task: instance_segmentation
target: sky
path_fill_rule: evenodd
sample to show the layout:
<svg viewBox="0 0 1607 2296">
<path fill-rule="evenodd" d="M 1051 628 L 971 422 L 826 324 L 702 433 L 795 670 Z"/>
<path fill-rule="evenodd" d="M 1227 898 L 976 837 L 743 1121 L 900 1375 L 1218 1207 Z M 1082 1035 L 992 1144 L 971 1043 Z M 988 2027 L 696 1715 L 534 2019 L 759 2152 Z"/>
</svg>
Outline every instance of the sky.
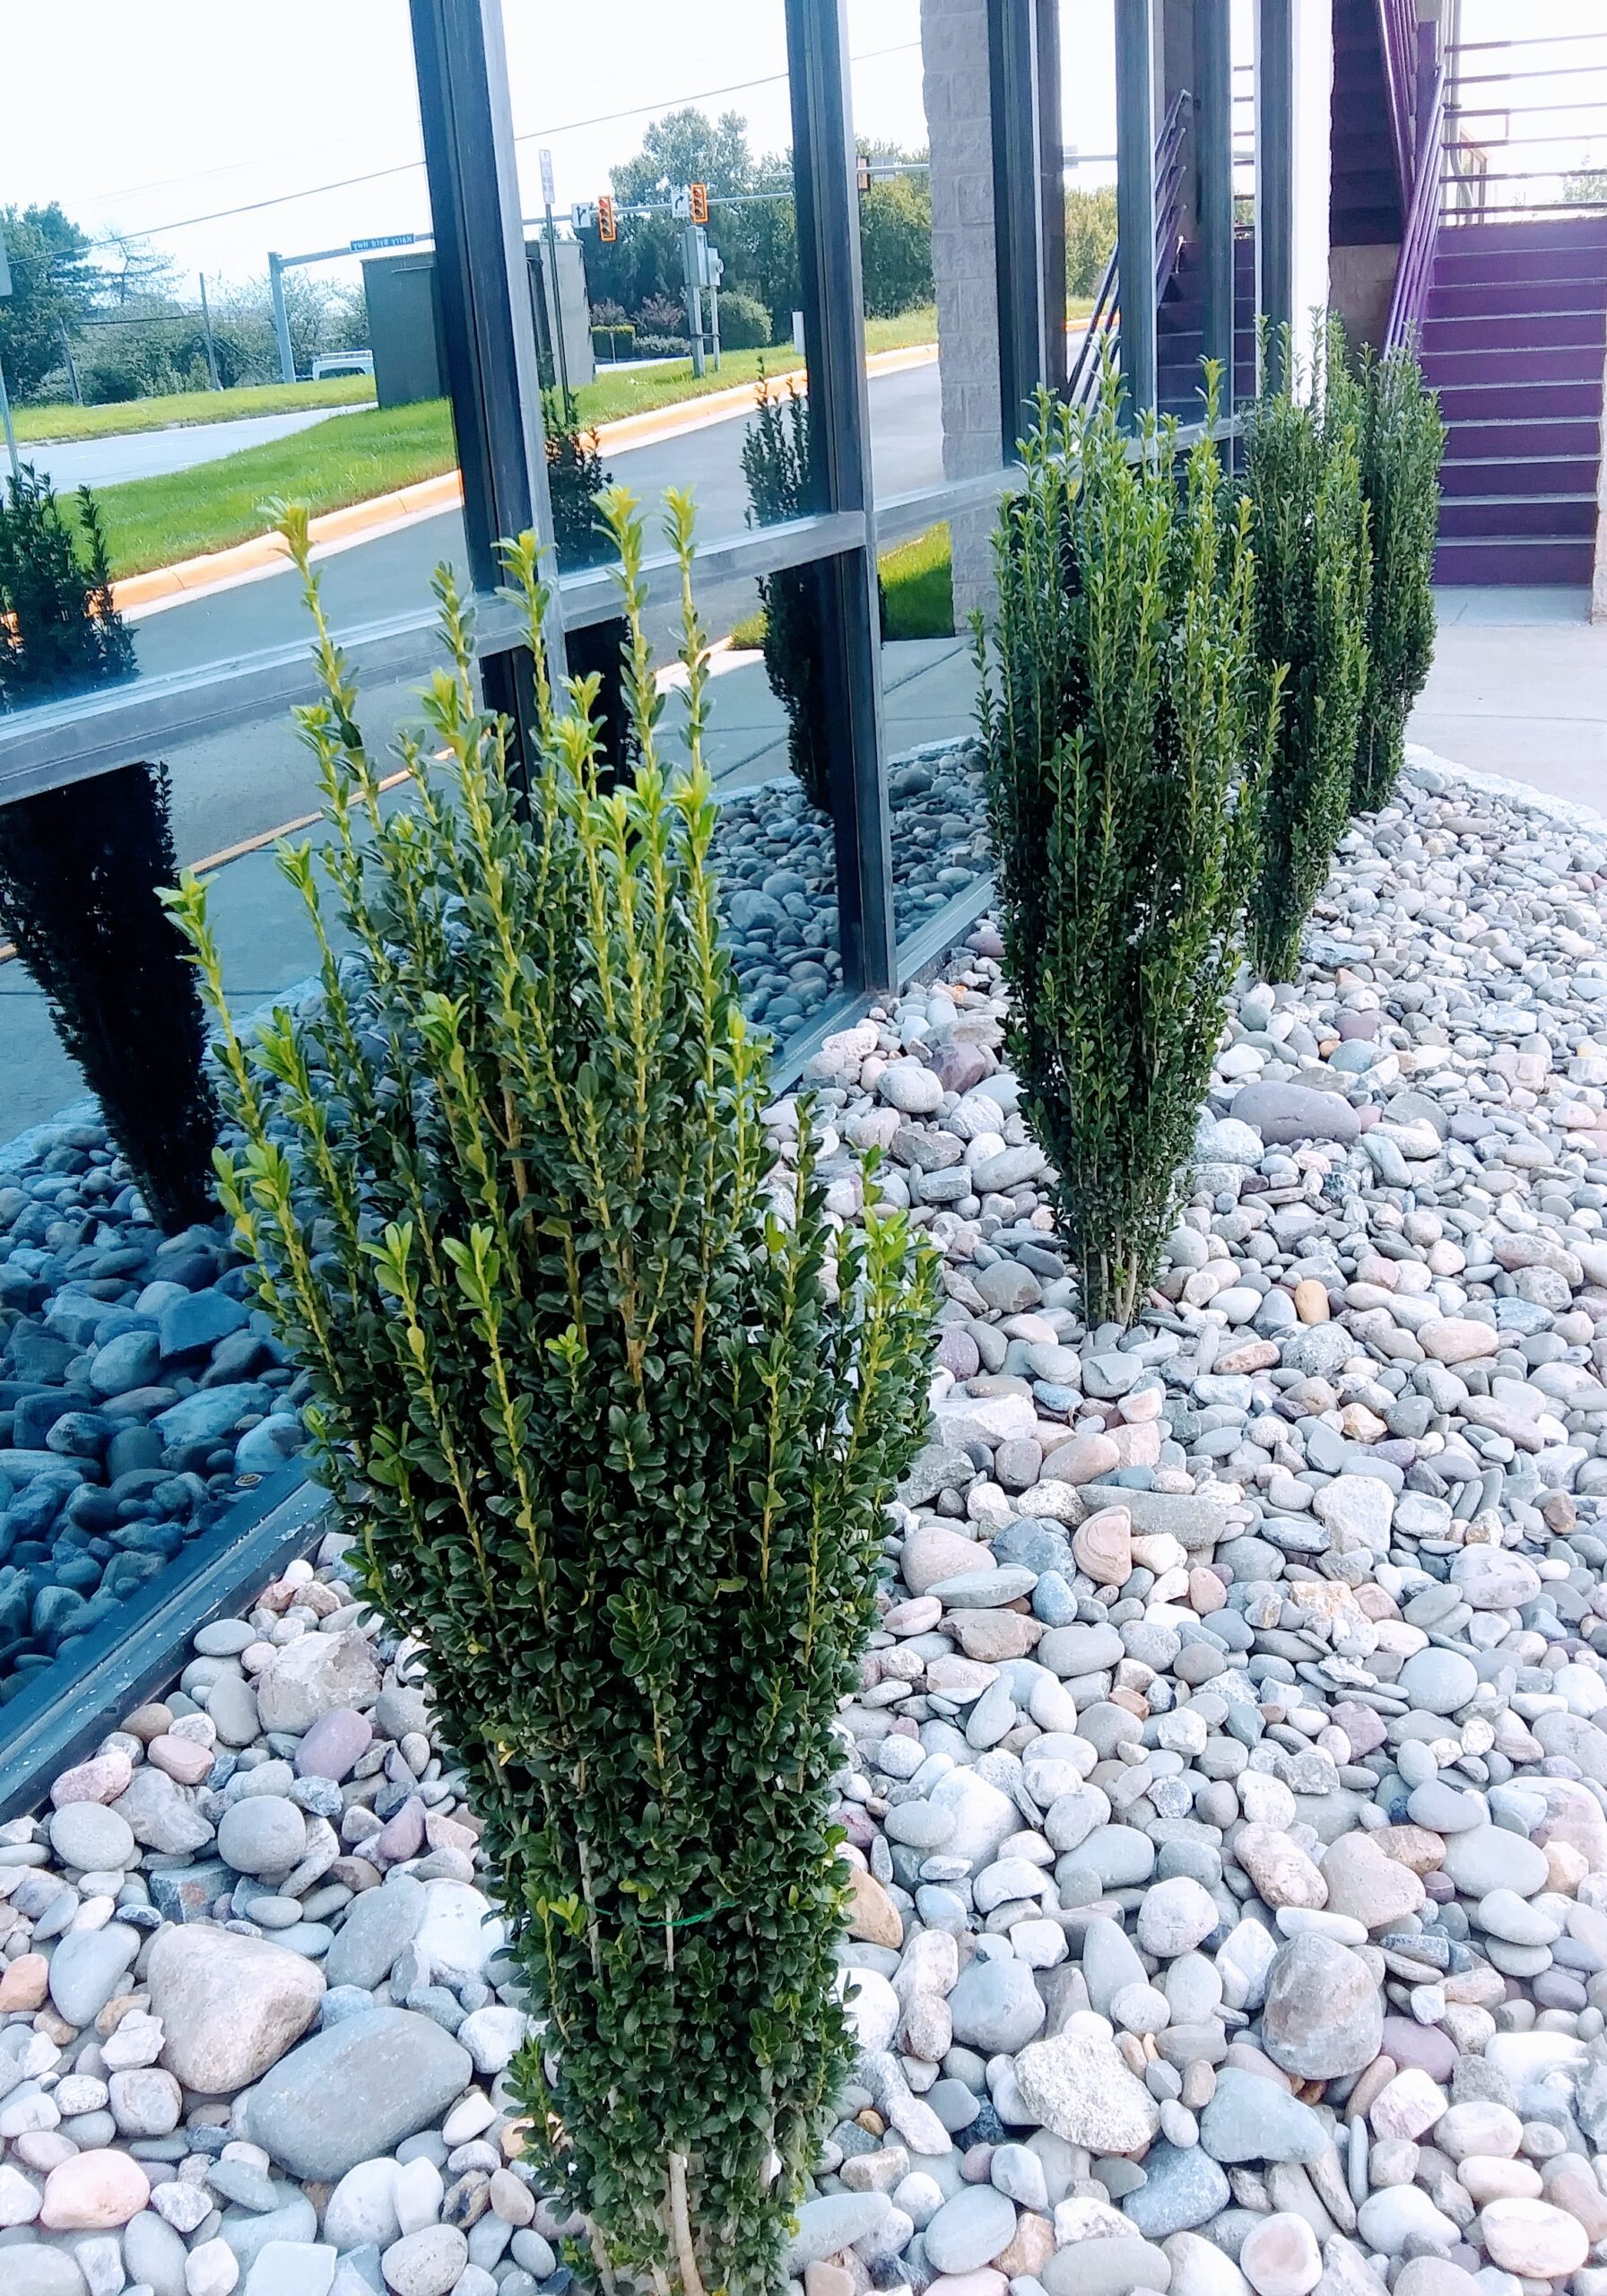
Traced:
<svg viewBox="0 0 1607 2296">
<path fill-rule="evenodd" d="M 11 12 L 0 65 L 9 88 L 56 91 L 50 102 L 6 102 L 0 146 L 0 204 L 56 199 L 91 231 L 141 237 L 173 260 L 181 291 L 204 269 L 212 283 L 261 275 L 268 248 L 290 254 L 429 227 L 405 0 L 57 0 L 53 8 Z M 790 142 L 781 0 L 621 0 L 577 7 L 571 0 L 504 0 L 504 23 L 526 213 L 539 206 L 539 149 L 551 149 L 560 210 L 605 187 L 610 163 L 632 155 L 649 119 L 679 101 L 744 113 L 755 150 L 777 150 Z M 923 145 L 919 0 L 847 0 L 856 122 L 860 134 L 911 147 Z M 1084 154 L 1109 152 L 1114 141 L 1113 0 L 1061 0 L 1064 137 Z M 1595 46 L 1527 54 L 1525 63 L 1566 63 L 1568 79 L 1529 91 L 1532 101 L 1569 93 L 1603 100 L 1600 114 L 1564 112 L 1555 124 L 1570 131 L 1607 126 L 1607 68 L 1604 36 Z M 1524 0 L 1523 30 L 1529 36 L 1601 30 L 1603 0 Z M 1462 0 L 1465 39 L 1511 36 L 1512 0 Z M 1247 0 L 1235 0 L 1236 56 L 1247 53 Z M 1084 164 L 1072 181 L 1110 180 L 1110 166 Z M 1592 156 L 1607 165 L 1607 131 Z"/>
<path fill-rule="evenodd" d="M 265 8 L 224 0 L 58 0 L 55 7 L 14 13 L 0 65 L 9 83 L 61 91 L 48 105 L 7 104 L 0 152 L 0 204 L 59 201 L 88 230 L 145 238 L 186 274 L 238 280 L 263 273 L 268 248 L 291 254 L 430 224 L 421 148 L 405 0 L 274 0 Z M 777 150 L 791 143 L 781 0 L 611 0 L 604 8 L 552 0 L 503 0 L 509 74 L 526 214 L 540 204 L 539 149 L 551 149 L 560 209 L 605 189 L 610 164 L 634 154 L 648 120 L 680 101 L 744 113 L 755 150 Z M 919 149 L 927 141 L 921 92 L 919 0 L 847 0 L 856 126 L 866 135 Z M 1078 20 L 1077 70 L 1068 74 L 1067 130 L 1090 150 L 1114 144 L 1109 28 L 1114 0 L 1062 0 L 1066 21 Z"/>
</svg>

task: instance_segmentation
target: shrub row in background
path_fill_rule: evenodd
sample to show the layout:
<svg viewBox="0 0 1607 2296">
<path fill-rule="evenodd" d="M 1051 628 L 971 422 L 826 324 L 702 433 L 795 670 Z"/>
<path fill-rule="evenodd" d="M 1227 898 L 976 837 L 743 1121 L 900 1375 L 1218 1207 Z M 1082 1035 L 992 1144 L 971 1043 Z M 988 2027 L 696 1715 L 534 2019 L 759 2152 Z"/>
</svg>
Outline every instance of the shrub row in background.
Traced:
<svg viewBox="0 0 1607 2296">
<path fill-rule="evenodd" d="M 977 624 L 981 710 L 1016 1062 L 1038 1135 L 1058 1169 L 1058 1205 L 1089 1319 L 1130 1323 L 1158 1266 L 1235 971 L 1245 946 L 1264 978 L 1289 979 L 1298 969 L 1300 936 L 1353 806 L 1385 803 L 1402 765 L 1405 719 L 1432 657 L 1431 576 L 1443 435 L 1437 407 L 1409 354 L 1348 368 L 1338 326 L 1319 330 L 1310 374 L 1268 393 L 1249 414 L 1241 497 L 1231 513 L 1219 451 L 1208 439 L 1192 448 L 1178 483 L 1175 425 L 1146 423 L 1135 443 L 1120 433 L 1120 387 L 1108 367 L 1094 409 L 1075 416 L 1040 400 L 1021 492 L 1005 503 L 996 537 L 997 605 L 991 655 Z"/>
</svg>

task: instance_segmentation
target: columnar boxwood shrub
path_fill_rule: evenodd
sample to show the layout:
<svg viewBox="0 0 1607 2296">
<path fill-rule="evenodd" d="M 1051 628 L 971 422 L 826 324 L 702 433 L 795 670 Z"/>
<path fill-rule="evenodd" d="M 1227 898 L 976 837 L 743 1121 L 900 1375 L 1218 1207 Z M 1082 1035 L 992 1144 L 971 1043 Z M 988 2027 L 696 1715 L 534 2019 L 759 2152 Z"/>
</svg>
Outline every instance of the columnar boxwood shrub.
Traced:
<svg viewBox="0 0 1607 2296">
<path fill-rule="evenodd" d="M 1405 721 L 1431 667 L 1436 628 L 1431 578 L 1438 528 L 1440 474 L 1446 435 L 1436 396 L 1427 387 L 1416 358 L 1409 350 L 1398 350 L 1381 360 L 1367 359 L 1360 372 L 1360 477 L 1368 510 L 1371 558 L 1368 677 L 1353 772 L 1351 804 L 1355 811 L 1375 809 L 1389 802 L 1403 763 Z"/>
<path fill-rule="evenodd" d="M 1286 341 L 1281 366 L 1285 385 L 1262 396 L 1251 410 L 1244 448 L 1254 552 L 1256 648 L 1264 680 L 1286 675 L 1264 815 L 1262 858 L 1250 914 L 1250 958 L 1264 980 L 1289 980 L 1298 971 L 1301 934 L 1328 874 L 1334 848 L 1350 816 L 1358 736 L 1367 684 L 1369 549 L 1360 472 L 1360 422 L 1358 389 L 1345 370 L 1342 335 L 1332 321 L 1316 333 L 1310 374 L 1300 374 Z"/>
<path fill-rule="evenodd" d="M 48 480 L 24 464 L 0 500 L 0 708 L 48 700 L 132 674 L 135 665 L 133 639 L 114 604 L 109 551 L 99 509 L 88 487 L 78 489 L 79 532 L 75 534 Z"/>
<path fill-rule="evenodd" d="M 135 763 L 0 805 L 0 929 L 45 996 L 58 1038 L 99 1100 L 110 1135 L 134 1176 L 152 1220 L 172 1232 L 216 1215 L 211 1158 L 218 1132 L 218 1107 L 206 1073 L 204 1018 L 195 977 L 161 904 L 160 890 L 177 874 L 167 775 L 161 766 Z"/>
<path fill-rule="evenodd" d="M 327 699 L 300 715 L 327 799 L 327 843 L 282 852 L 323 947 L 322 998 L 304 1017 L 281 1012 L 244 1039 L 223 1006 L 218 955 L 199 891 L 174 896 L 221 1026 L 230 1108 L 240 1139 L 220 1170 L 261 1299 L 315 1378 L 325 1471 L 356 1537 L 363 1579 L 377 1607 L 427 1645 L 444 1735 L 472 1780 L 538 2036 L 516 2061 L 544 2189 L 596 2229 L 595 2264 L 635 2283 L 759 2292 L 779 2286 L 782 2246 L 823 2116 L 852 2057 L 833 1948 L 841 1929 L 846 1873 L 830 1819 L 834 1721 L 873 1616 L 883 1504 L 925 1420 L 925 1342 L 934 1295 L 903 1215 L 868 1208 L 863 1230 L 835 1232 L 823 1208 L 805 1123 L 795 1163 L 769 1169 L 766 1051 L 748 1031 L 717 924 L 713 786 L 702 759 L 703 646 L 691 603 L 691 507 L 673 496 L 670 520 L 683 580 L 690 772 L 673 779 L 660 762 L 659 705 L 642 629 L 642 534 L 627 494 L 604 498 L 621 561 L 639 761 L 633 780 L 602 794 L 585 680 L 560 710 L 539 666 L 541 748 L 523 818 L 507 777 L 504 729 L 474 707 L 467 615 L 449 577 L 437 577 L 449 659 L 423 700 L 428 733 L 403 741 L 412 802 L 381 810 L 378 774 L 354 726 L 355 695 L 308 572 L 304 512 L 289 513 L 282 530 L 310 598 Z M 505 547 L 510 594 L 541 664 L 542 594 L 530 538 Z M 337 957 L 327 908 L 351 937 Z"/>
<path fill-rule="evenodd" d="M 1255 866 L 1257 813 L 1276 700 L 1254 676 L 1248 509 L 1231 516 L 1216 448 L 1204 439 L 1188 452 L 1178 484 L 1174 425 L 1144 424 L 1134 451 L 1119 427 L 1120 390 L 1108 367 L 1099 401 L 1086 418 L 1040 397 L 1020 491 L 1007 501 L 995 538 L 998 612 L 991 654 L 977 623 L 980 709 L 1012 1014 L 1012 1048 L 1036 1135 L 1057 1170 L 1057 1211 L 1075 1255 L 1086 1316 L 1130 1323 L 1160 1258 L 1239 959 L 1245 904 Z"/>
</svg>

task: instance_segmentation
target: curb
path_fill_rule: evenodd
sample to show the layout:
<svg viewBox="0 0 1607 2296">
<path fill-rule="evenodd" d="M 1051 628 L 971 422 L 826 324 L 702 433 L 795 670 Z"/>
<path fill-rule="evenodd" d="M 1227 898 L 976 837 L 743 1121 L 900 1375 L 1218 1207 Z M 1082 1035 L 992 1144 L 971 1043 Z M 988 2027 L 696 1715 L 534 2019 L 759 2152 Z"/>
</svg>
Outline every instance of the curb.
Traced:
<svg viewBox="0 0 1607 2296">
<path fill-rule="evenodd" d="M 284 568 L 289 561 L 279 536 L 266 533 L 225 549 L 116 580 L 112 587 L 115 605 L 123 613 L 143 611 L 221 591 Z M 320 514 L 308 523 L 315 548 L 347 544 L 456 509 L 462 501 L 461 475 L 456 469 L 390 492 Z M 597 425 L 602 451 L 621 451 L 674 438 L 731 420 L 751 405 L 755 385 L 747 383 Z M 868 354 L 865 370 L 870 375 L 898 372 L 936 362 L 939 346 L 924 344 Z M 807 379 L 803 370 L 786 370 L 778 379 L 793 376 L 799 389 L 806 392 Z"/>
</svg>

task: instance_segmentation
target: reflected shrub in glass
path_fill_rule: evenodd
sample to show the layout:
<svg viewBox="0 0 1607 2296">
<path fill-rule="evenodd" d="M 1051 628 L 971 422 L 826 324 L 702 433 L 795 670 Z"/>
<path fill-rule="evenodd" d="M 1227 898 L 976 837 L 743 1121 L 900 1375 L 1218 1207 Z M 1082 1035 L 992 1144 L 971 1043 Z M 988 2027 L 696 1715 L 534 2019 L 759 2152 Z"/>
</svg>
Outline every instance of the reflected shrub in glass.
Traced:
<svg viewBox="0 0 1607 2296">
<path fill-rule="evenodd" d="M 1354 767 L 1351 804 L 1354 811 L 1375 810 L 1390 801 L 1403 763 L 1406 720 L 1432 665 L 1436 627 L 1432 579 L 1439 519 L 1440 471 L 1446 437 L 1436 395 L 1428 388 L 1415 356 L 1402 349 L 1379 361 L 1368 355 L 1361 368 L 1359 459 L 1371 554 L 1367 683 Z"/>
<path fill-rule="evenodd" d="M 1160 1261 L 1238 961 L 1275 700 L 1255 677 L 1247 509 L 1233 518 L 1215 446 L 1199 441 L 1177 473 L 1174 425 L 1145 421 L 1135 450 L 1120 428 L 1121 391 L 1108 361 L 1099 400 L 1085 417 L 1040 396 L 1019 492 L 1006 502 L 995 537 L 997 615 L 991 650 L 977 621 L 980 709 L 1011 1010 L 1009 1039 L 1036 1135 L 1057 1170 L 1056 1205 L 1077 1265 L 1086 1319 L 1131 1324 Z"/>
<path fill-rule="evenodd" d="M 450 661 L 425 694 L 426 737 L 402 740 L 409 802 L 384 808 L 343 659 L 318 622 L 326 701 L 300 713 L 327 795 L 328 843 L 282 853 L 325 945 L 321 1001 L 241 1040 L 222 1006 L 217 952 L 196 888 L 172 896 L 220 1015 L 230 1107 L 241 1135 L 222 1178 L 264 1301 L 318 1383 L 318 1438 L 375 1605 L 426 1643 L 443 1734 L 469 1774 L 538 2030 L 514 2066 L 544 2190 L 596 2228 L 592 2269 L 681 2291 L 774 2289 L 801 2181 L 853 2050 L 835 1979 L 847 1876 L 831 1822 L 835 1718 L 873 1621 L 885 1499 L 923 1431 L 933 1274 L 899 1213 L 835 1233 L 805 1144 L 772 1172 L 766 1143 L 767 1053 L 747 1030 L 718 930 L 710 853 L 717 806 L 701 752 L 706 673 L 691 596 L 691 504 L 670 498 L 684 598 L 690 773 L 672 779 L 659 761 L 656 681 L 642 631 L 642 533 L 625 494 L 604 501 L 621 558 L 639 762 L 632 783 L 602 794 L 586 686 L 562 716 L 539 668 L 543 599 L 531 539 L 503 547 L 537 669 L 541 741 L 526 819 L 508 787 L 504 727 L 473 709 L 468 622 L 448 576 L 437 577 Z M 336 958 L 317 885 L 323 869 L 354 953 Z M 304 512 L 283 518 L 316 615 Z"/>
<path fill-rule="evenodd" d="M 1246 481 L 1255 565 L 1255 644 L 1263 678 L 1286 677 L 1264 813 L 1262 861 L 1251 905 L 1249 952 L 1265 981 L 1291 981 L 1299 971 L 1301 935 L 1328 874 L 1336 844 L 1348 822 L 1368 673 L 1368 539 L 1360 471 L 1360 428 L 1357 387 L 1345 370 L 1342 331 L 1332 319 L 1318 326 L 1306 395 L 1286 334 L 1281 369 L 1290 382 L 1254 404 L 1245 438 Z"/>
<path fill-rule="evenodd" d="M 0 501 L 0 707 L 39 703 L 133 674 L 134 642 L 114 603 L 108 547 L 98 507 L 88 487 L 77 490 L 78 532 L 65 515 L 48 479 L 24 464 Z"/>
<path fill-rule="evenodd" d="M 159 893 L 177 874 L 167 774 L 158 766 L 137 762 L 0 806 L 0 935 L 9 939 L 46 997 L 58 1039 L 100 1102 L 109 1134 L 131 1170 L 153 1221 L 170 1232 L 216 1216 L 211 1159 L 218 1130 L 218 1109 L 204 1069 L 205 1026 L 197 985 Z"/>
<path fill-rule="evenodd" d="M 830 749 L 826 719 L 822 623 L 816 572 L 809 566 L 783 570 L 759 581 L 765 622 L 762 645 L 766 673 L 772 691 L 784 706 L 788 722 L 788 762 L 808 801 L 822 812 L 830 809 Z M 763 526 L 804 515 L 812 500 L 811 436 L 807 400 L 789 380 L 783 389 L 760 370 L 755 415 L 743 439 L 742 465 L 751 498 L 750 519 Z"/>
</svg>

